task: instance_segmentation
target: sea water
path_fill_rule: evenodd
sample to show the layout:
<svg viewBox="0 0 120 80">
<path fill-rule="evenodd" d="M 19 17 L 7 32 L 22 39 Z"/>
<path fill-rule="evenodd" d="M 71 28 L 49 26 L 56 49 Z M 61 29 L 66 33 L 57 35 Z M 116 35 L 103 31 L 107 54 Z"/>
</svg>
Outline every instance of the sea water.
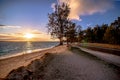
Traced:
<svg viewBox="0 0 120 80">
<path fill-rule="evenodd" d="M 55 46 L 58 45 L 58 42 L 33 42 L 27 41 L 29 42 L 0 42 L 0 59 L 14 56 L 24 54 L 32 53 L 34 51 L 42 50 L 50 48 Z"/>
</svg>

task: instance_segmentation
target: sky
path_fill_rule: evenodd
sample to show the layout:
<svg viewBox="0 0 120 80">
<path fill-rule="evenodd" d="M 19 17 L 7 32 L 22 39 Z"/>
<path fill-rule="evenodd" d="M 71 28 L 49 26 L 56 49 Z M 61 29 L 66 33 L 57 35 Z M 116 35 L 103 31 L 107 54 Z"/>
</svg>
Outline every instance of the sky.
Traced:
<svg viewBox="0 0 120 80">
<path fill-rule="evenodd" d="M 46 27 L 48 22 L 48 13 L 52 13 L 54 10 L 54 4 L 58 3 L 60 4 L 64 2 L 64 3 L 68 3 L 70 5 L 71 11 L 69 15 L 69 19 L 73 21 L 77 24 L 82 26 L 82 29 L 86 29 L 89 26 L 101 25 L 102 23 L 109 24 L 115 20 L 119 15 L 120 17 L 120 0 L 0 0 L 0 25 L 4 25 L 5 26 L 0 26 L 0 41 L 22 41 L 27 40 L 24 38 L 25 34 L 29 33 L 34 35 L 34 39 L 31 40 L 46 41 L 50 41 L 54 39 L 51 39 L 50 35 L 48 35 L 48 32 Z"/>
</svg>

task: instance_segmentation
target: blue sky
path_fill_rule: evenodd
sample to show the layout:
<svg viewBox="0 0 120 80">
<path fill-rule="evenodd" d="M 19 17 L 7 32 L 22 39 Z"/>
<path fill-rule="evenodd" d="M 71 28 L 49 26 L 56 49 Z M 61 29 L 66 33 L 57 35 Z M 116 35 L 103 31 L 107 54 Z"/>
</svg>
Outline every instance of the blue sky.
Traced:
<svg viewBox="0 0 120 80">
<path fill-rule="evenodd" d="M 120 17 L 120 1 L 114 1 L 113 6 L 114 7 L 110 9 L 103 13 L 96 13 L 92 15 L 81 16 L 81 17 L 83 21 L 79 22 L 77 20 L 77 23 L 83 26 L 83 28 L 87 29 L 85 28 L 89 27 L 86 25 L 95 26 L 97 24 L 101 25 L 101 24 L 105 23 L 103 24 L 109 24 L 114 21 L 114 20 L 118 18 L 119 15 Z"/>
<path fill-rule="evenodd" d="M 55 0 L 38 0 L 34 1 L 34 0 L 30 2 L 29 0 L 23 1 L 19 0 L 21 1 L 15 0 L 0 0 L 1 5 L 0 8 L 2 10 L 0 15 L 1 19 L 0 20 L 0 24 L 6 25 L 17 26 L 22 26 L 27 27 L 27 26 L 31 27 L 35 26 L 33 27 L 39 27 L 43 30 L 46 25 L 48 20 L 47 14 L 52 12 L 51 4 L 55 2 Z M 81 25 L 84 29 L 85 27 L 86 29 L 87 25 L 91 25 L 93 26 L 97 24 L 107 23 L 108 24 L 113 21 L 119 16 L 120 16 L 120 1 L 118 0 L 117 0 L 113 2 L 113 8 L 110 9 L 103 13 L 96 13 L 91 15 L 87 15 L 81 16 L 82 21 L 77 21 L 77 20 L 75 21 L 76 23 Z"/>
<path fill-rule="evenodd" d="M 47 33 L 47 29 L 46 26 L 48 22 L 48 13 L 54 12 L 53 11 L 53 9 L 51 7 L 52 4 L 56 2 L 56 0 L 22 0 L 0 0 L 0 24 L 8 26 L 15 26 L 19 26 L 23 28 L 21 29 L 33 29 L 38 30 L 38 31 Z M 81 20 L 75 20 L 73 21 L 80 25 L 81 25 L 83 29 L 85 29 L 89 26 L 95 26 L 97 24 L 102 25 L 100 24 L 106 23 L 104 24 L 109 24 L 115 20 L 119 15 L 120 17 L 120 0 L 115 0 L 111 2 L 112 4 L 110 8 L 105 10 L 106 11 L 102 12 L 97 11 L 91 14 L 83 15 L 84 14 L 80 15 L 79 16 Z M 12 27 L 12 29 L 6 29 L 0 28 L 0 34 L 4 34 L 6 33 L 8 34 L 12 32 L 15 33 L 20 31 L 17 30 Z M 103 6 L 102 10 L 104 8 Z M 89 0 L 85 0 L 87 1 Z M 91 0 L 93 1 L 95 0 Z M 97 0 L 99 1 L 101 0 Z"/>
<path fill-rule="evenodd" d="M 42 0 L 44 1 L 38 0 L 40 1 L 32 2 L 33 1 L 29 2 L 30 1 L 26 0 L 26 2 L 22 1 L 10 2 L 10 0 L 7 0 L 5 3 L 4 0 L 3 1 L 3 6 L 1 7 L 2 13 L 0 14 L 1 18 L 0 20 L 0 24 L 14 26 L 19 26 L 28 27 L 32 27 L 36 28 L 36 27 L 43 30 L 47 23 L 48 18 L 47 15 L 50 12 L 52 12 L 52 10 L 51 6 L 52 2 L 45 0 L 47 1 Z"/>
</svg>

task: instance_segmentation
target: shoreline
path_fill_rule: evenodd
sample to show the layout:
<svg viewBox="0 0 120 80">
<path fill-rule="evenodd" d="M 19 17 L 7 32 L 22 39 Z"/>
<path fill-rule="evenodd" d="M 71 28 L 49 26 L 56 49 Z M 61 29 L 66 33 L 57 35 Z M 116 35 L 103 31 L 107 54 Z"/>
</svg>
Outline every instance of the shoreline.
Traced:
<svg viewBox="0 0 120 80">
<path fill-rule="evenodd" d="M 65 47 L 65 45 L 63 46 L 56 46 L 58 47 L 55 46 L 51 48 L 39 51 L 28 54 L 21 55 L 8 58 L 2 59 L 0 61 L 0 78 L 2 78 L 6 77 L 6 76 L 11 70 L 16 69 L 21 66 L 26 66 L 32 62 L 30 61 L 36 60 L 34 59 L 39 59 L 43 56 L 44 56 L 45 53 L 56 53 L 54 54 L 62 52 L 64 49 L 63 47 Z"/>
<path fill-rule="evenodd" d="M 42 51 L 49 49 L 51 49 L 57 46 L 55 45 L 56 46 L 52 46 L 48 48 L 46 48 L 38 49 L 25 51 L 17 53 L 13 53 L 0 56 L 0 60 L 6 59 L 9 58 L 15 57 L 27 54 L 31 54 Z"/>
</svg>

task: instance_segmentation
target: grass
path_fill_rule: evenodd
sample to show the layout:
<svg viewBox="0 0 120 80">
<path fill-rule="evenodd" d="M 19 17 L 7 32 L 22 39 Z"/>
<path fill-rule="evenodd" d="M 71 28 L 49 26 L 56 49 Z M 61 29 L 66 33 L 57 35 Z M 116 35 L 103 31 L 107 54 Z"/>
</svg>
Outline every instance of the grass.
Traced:
<svg viewBox="0 0 120 80">
<path fill-rule="evenodd" d="M 119 49 L 120 51 L 120 45 L 107 44 L 99 43 L 82 43 L 80 44 L 84 45 L 92 46 L 105 48 L 114 49 Z"/>
</svg>

